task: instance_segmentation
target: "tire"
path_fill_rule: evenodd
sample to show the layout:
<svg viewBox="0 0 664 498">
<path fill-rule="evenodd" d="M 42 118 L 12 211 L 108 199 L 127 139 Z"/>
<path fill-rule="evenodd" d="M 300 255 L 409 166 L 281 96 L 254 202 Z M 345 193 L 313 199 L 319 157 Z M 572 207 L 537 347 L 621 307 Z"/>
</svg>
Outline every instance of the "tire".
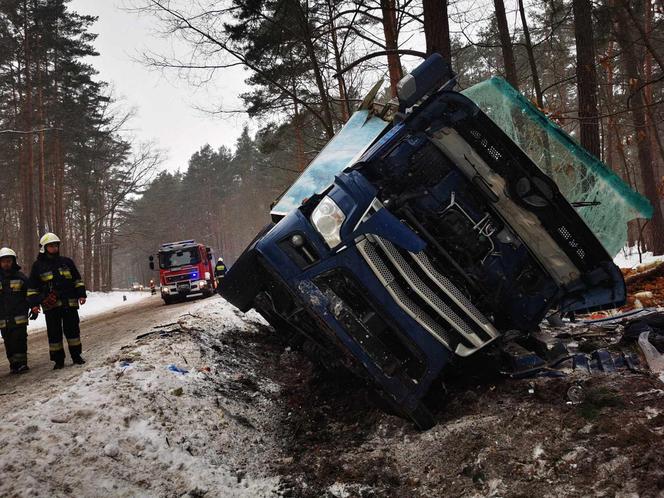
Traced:
<svg viewBox="0 0 664 498">
<path fill-rule="evenodd" d="M 254 299 L 258 293 L 262 290 L 266 280 L 263 268 L 258 258 L 258 254 L 255 248 L 256 243 L 275 225 L 271 222 L 261 230 L 245 250 L 235 262 L 228 270 L 218 290 L 219 294 L 225 299 L 242 311 L 245 312 L 252 308 Z"/>
<path fill-rule="evenodd" d="M 168 296 L 162 296 L 162 298 L 164 301 L 165 305 L 169 305 L 174 303 L 175 301 L 172 297 Z"/>
</svg>

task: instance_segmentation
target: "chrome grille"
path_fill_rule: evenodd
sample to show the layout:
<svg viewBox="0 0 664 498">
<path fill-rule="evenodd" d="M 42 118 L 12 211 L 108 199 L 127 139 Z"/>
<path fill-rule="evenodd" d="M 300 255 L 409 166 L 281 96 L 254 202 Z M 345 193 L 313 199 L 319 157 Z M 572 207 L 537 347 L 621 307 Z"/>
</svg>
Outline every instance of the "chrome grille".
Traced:
<svg viewBox="0 0 664 498">
<path fill-rule="evenodd" d="M 438 272 L 427 256 L 423 251 L 418 253 L 409 253 L 414 260 L 422 269 L 453 301 L 470 315 L 477 324 L 490 326 L 486 331 L 491 334 L 491 330 L 495 331 L 488 320 L 448 278 Z"/>
<path fill-rule="evenodd" d="M 453 349 L 448 332 L 436 322 L 416 304 L 411 300 L 400 286 L 395 281 L 396 279 L 381 257 L 378 253 L 374 245 L 366 239 L 357 244 L 359 251 L 380 281 L 402 309 L 427 330 L 435 336 L 450 349 Z"/>
<path fill-rule="evenodd" d="M 470 354 L 498 337 L 499 333 L 488 320 L 460 291 L 449 279 L 439 273 L 424 253 L 409 253 L 412 259 L 408 259 L 389 241 L 372 235 L 358 243 L 358 250 L 401 308 L 448 347 L 463 357 Z M 391 267 L 396 270 L 412 291 L 418 295 L 437 316 L 433 316 L 415 303 L 398 283 Z M 437 288 L 442 290 L 450 299 L 457 306 L 464 312 L 461 316 L 434 291 Z M 425 282 L 411 265 L 418 266 L 428 278 Z M 454 341 L 449 332 L 459 333 L 459 339 Z M 450 326 L 446 328 L 440 324 L 440 318 Z M 481 329 L 485 337 L 478 335 L 477 328 Z"/>
</svg>

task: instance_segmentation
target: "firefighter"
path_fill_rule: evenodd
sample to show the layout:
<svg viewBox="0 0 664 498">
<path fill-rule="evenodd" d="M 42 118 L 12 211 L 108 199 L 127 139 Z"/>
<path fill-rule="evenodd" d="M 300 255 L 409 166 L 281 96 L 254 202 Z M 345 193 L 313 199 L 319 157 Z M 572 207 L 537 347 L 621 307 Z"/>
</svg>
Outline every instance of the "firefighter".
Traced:
<svg viewBox="0 0 664 498">
<path fill-rule="evenodd" d="M 54 233 L 47 233 L 40 240 L 40 253 L 32 267 L 30 278 L 30 288 L 28 292 L 28 297 L 30 304 L 35 306 L 40 304 L 45 314 L 49 346 L 50 358 L 55 364 L 54 369 L 64 368 L 65 354 L 63 343 L 63 333 L 67 340 L 69 352 L 74 364 L 82 365 L 86 362 L 81 355 L 82 349 L 80 335 L 78 308 L 86 302 L 86 289 L 79 272 L 71 259 L 60 255 L 60 240 Z"/>
<path fill-rule="evenodd" d="M 219 288 L 224 277 L 226 273 L 226 267 L 222 257 L 219 257 L 215 266 L 214 273 L 217 285 L 217 288 Z"/>
<path fill-rule="evenodd" d="M 3 247 L 0 251 L 0 331 L 4 342 L 11 373 L 22 373 L 28 371 L 27 358 L 27 329 L 29 305 L 27 300 L 28 284 L 28 278 L 20 271 L 20 267 L 17 263 L 16 253 L 11 248 Z M 30 318 L 36 318 L 39 310 L 37 306 L 30 314 Z"/>
</svg>

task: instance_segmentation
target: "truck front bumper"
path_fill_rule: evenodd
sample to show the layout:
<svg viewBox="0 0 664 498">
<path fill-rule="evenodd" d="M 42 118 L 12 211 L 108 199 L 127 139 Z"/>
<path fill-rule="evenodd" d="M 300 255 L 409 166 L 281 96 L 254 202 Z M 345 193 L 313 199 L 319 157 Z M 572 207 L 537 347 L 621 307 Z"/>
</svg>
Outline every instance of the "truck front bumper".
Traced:
<svg viewBox="0 0 664 498">
<path fill-rule="evenodd" d="M 396 304 L 394 298 L 368 265 L 356 245 L 351 245 L 303 272 L 276 244 L 259 243 L 257 247 L 261 262 L 270 276 L 275 294 L 288 295 L 299 313 L 289 315 L 274 307 L 268 310 L 314 339 L 322 333 L 325 337 L 324 343 L 336 345 L 347 365 L 377 385 L 386 399 L 402 412 L 411 415 L 422 409 L 421 401 L 446 364 L 452 359 L 453 353 L 412 317 Z M 332 280 L 343 277 L 345 285 L 334 285 Z"/>
<path fill-rule="evenodd" d="M 192 297 L 199 296 L 212 291 L 212 286 L 205 280 L 188 282 L 188 285 L 180 285 L 182 283 L 174 284 L 161 285 L 161 292 L 162 296 L 177 297 Z"/>
</svg>

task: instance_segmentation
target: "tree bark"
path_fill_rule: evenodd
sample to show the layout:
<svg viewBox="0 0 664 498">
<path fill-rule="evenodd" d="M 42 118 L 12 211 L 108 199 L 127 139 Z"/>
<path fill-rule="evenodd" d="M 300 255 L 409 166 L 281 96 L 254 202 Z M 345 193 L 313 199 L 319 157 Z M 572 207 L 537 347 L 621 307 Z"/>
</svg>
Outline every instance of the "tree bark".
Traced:
<svg viewBox="0 0 664 498">
<path fill-rule="evenodd" d="M 505 8 L 503 0 L 494 0 L 494 4 L 497 24 L 498 27 L 506 79 L 515 89 L 519 88 L 512 43 L 507 20 Z"/>
<path fill-rule="evenodd" d="M 423 21 L 427 55 L 437 52 L 442 55 L 444 59 L 451 63 L 451 49 L 448 14 L 448 0 L 423 0 Z"/>
<path fill-rule="evenodd" d="M 578 114 L 580 122 L 580 144 L 597 158 L 601 158 L 601 149 L 597 97 L 597 77 L 595 63 L 595 48 L 593 32 L 592 11 L 592 5 L 590 0 L 573 0 L 573 5 L 575 32 L 577 65 L 576 66 L 578 102 Z"/>
<path fill-rule="evenodd" d="M 398 39 L 397 24 L 395 0 L 380 0 L 382 15 L 382 21 L 384 33 L 386 50 L 388 51 L 387 59 L 388 61 L 388 70 L 390 82 L 391 96 L 396 98 L 397 94 L 397 87 L 398 83 L 402 77 L 402 70 L 399 56 L 397 51 L 398 47 Z"/>
</svg>

